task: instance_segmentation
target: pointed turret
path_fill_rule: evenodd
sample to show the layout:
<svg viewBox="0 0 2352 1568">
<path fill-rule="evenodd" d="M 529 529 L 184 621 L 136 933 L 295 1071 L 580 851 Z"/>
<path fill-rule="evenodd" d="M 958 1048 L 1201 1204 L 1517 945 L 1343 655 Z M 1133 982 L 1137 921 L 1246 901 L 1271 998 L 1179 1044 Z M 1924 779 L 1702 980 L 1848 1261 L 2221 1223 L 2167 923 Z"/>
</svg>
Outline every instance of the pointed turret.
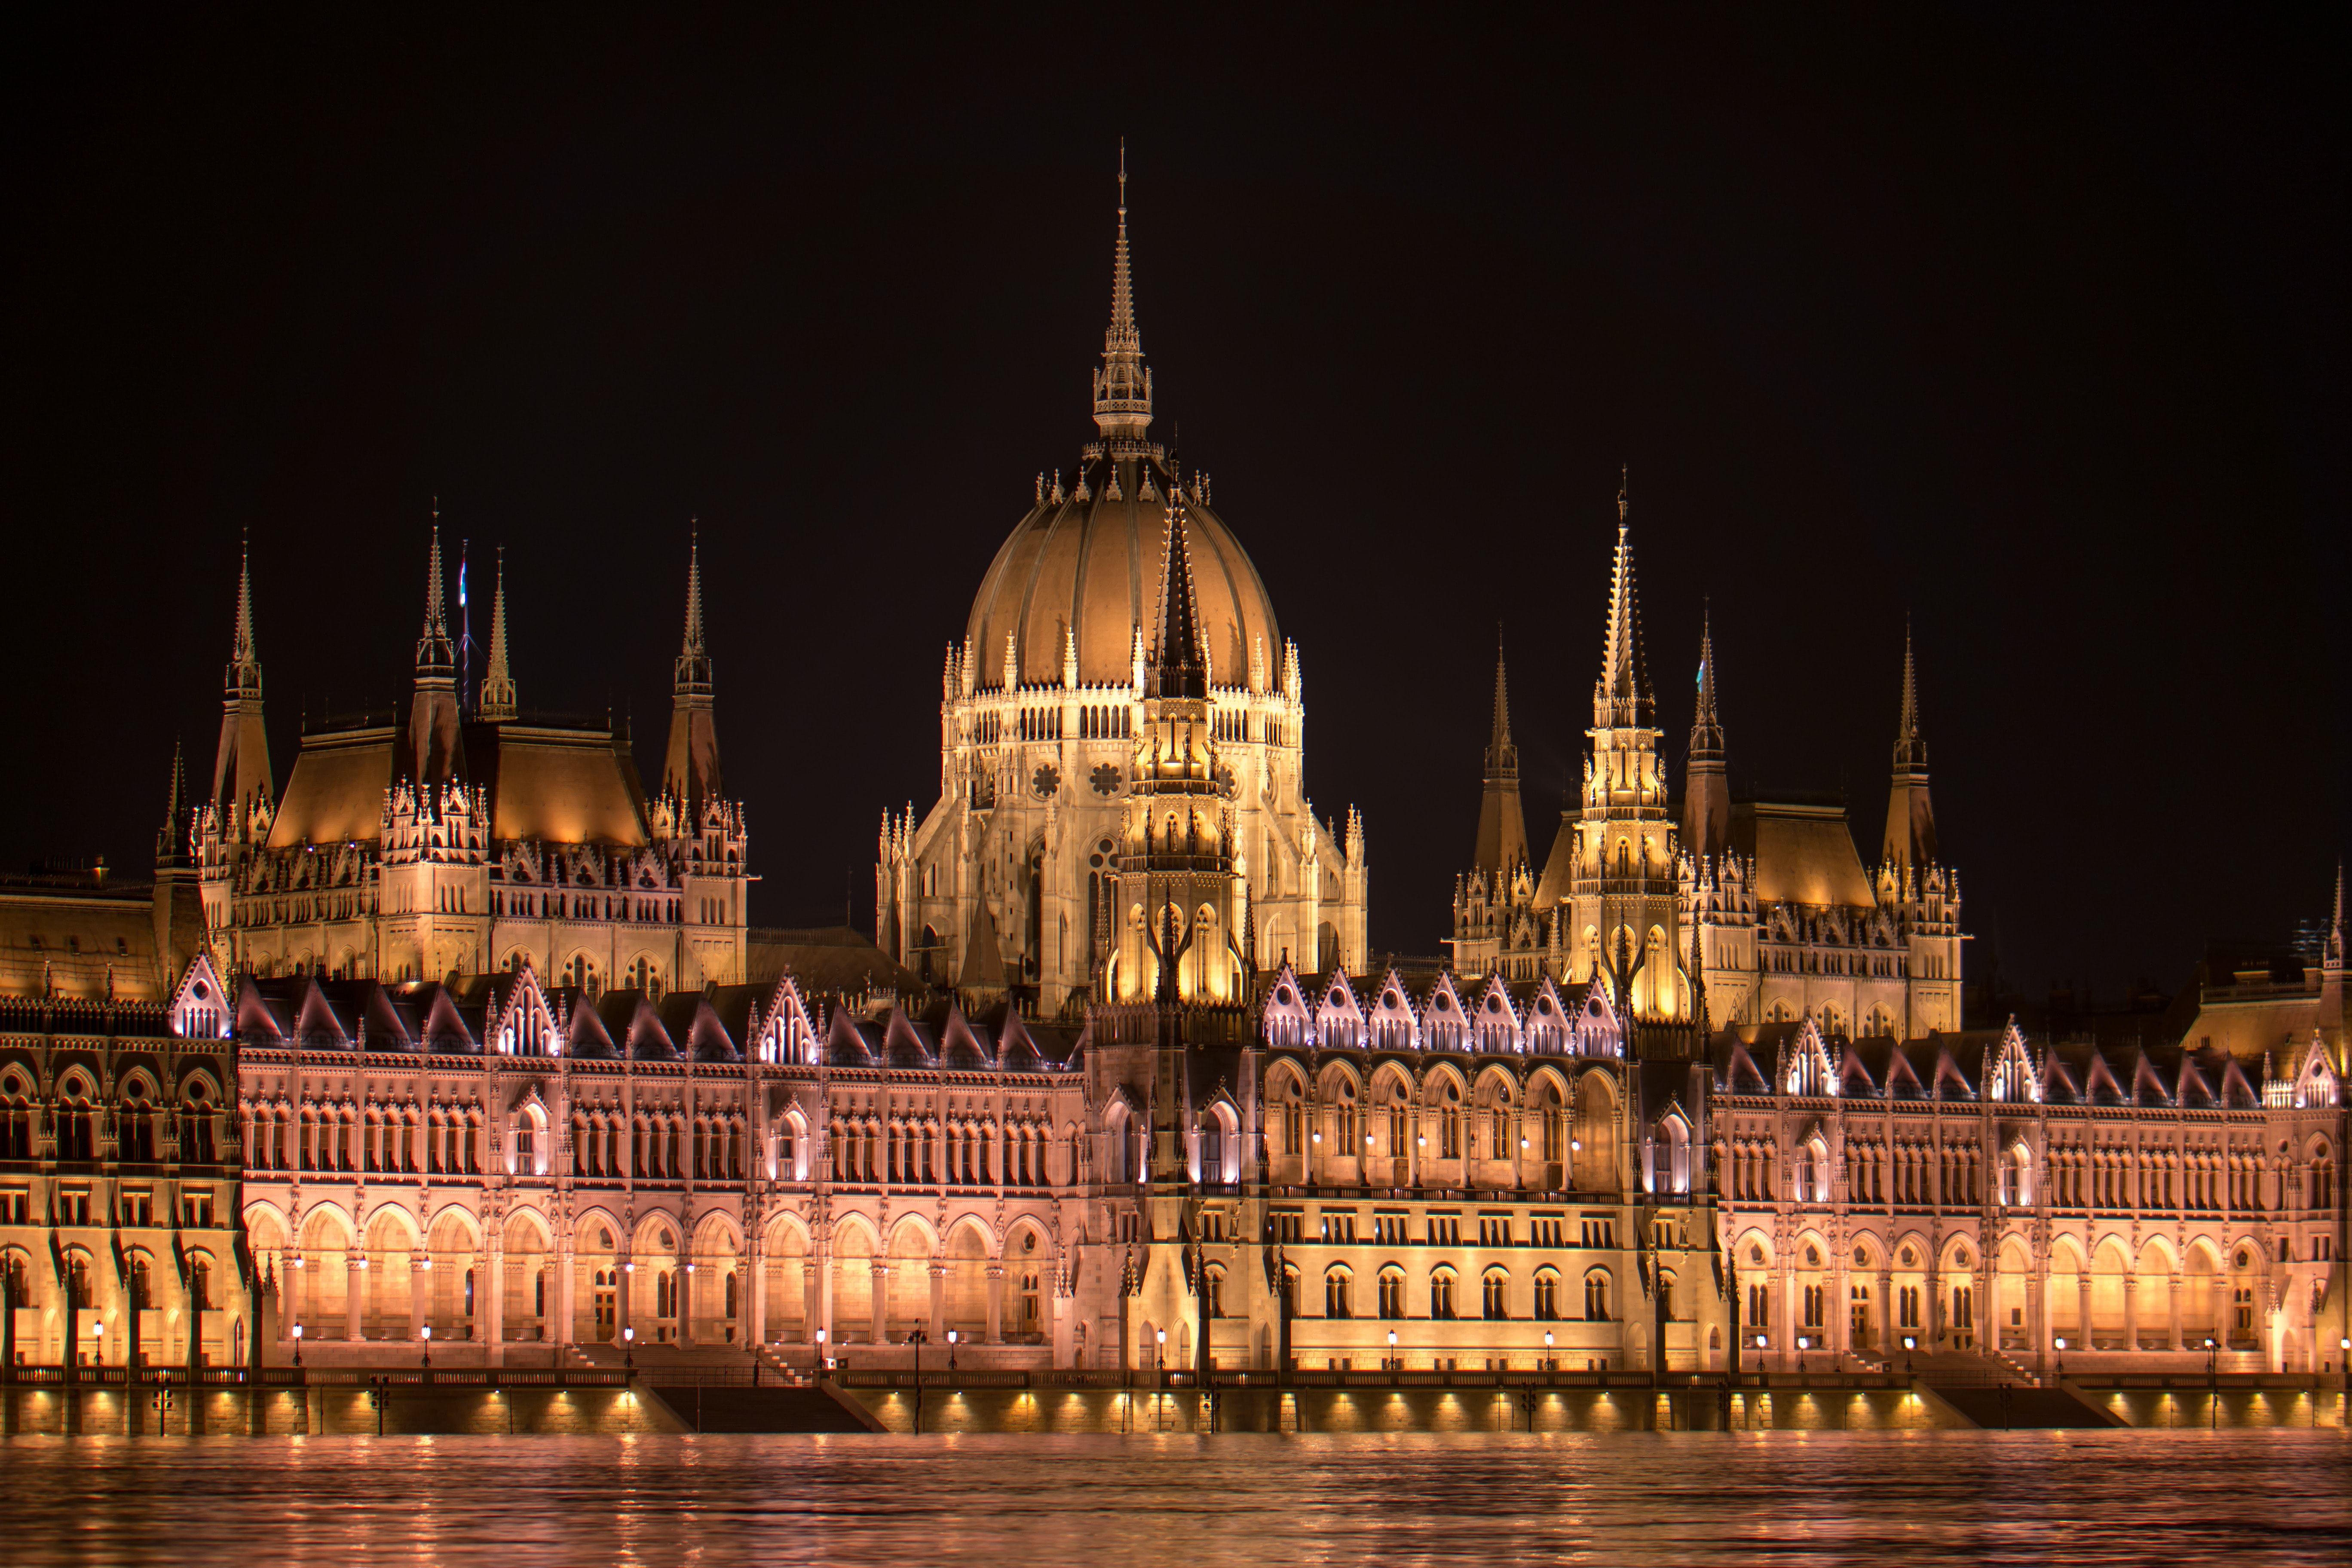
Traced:
<svg viewBox="0 0 2352 1568">
<path fill-rule="evenodd" d="M 687 604 L 682 649 L 674 663 L 673 715 L 667 741 L 663 791 L 680 801 L 687 810 L 688 822 L 698 822 L 703 803 L 721 796 L 719 754 L 715 731 L 713 669 L 705 641 L 699 579 L 698 531 L 690 540 Z"/>
<path fill-rule="evenodd" d="M 156 855 L 157 867 L 185 865 L 189 848 L 189 806 L 187 778 L 183 748 L 176 738 L 167 789 L 167 803 L 158 831 Z"/>
<path fill-rule="evenodd" d="M 1907 872 L 1937 863 L 1937 837 L 1928 786 L 1927 750 L 1920 732 L 1911 630 L 1906 620 L 1901 708 L 1894 752 L 1890 801 L 1883 846 L 1883 860 Z"/>
<path fill-rule="evenodd" d="M 263 678 L 254 635 L 249 542 L 241 546 L 240 572 L 231 657 L 225 674 L 223 719 L 211 798 L 227 837 L 238 840 L 251 839 L 256 814 L 266 816 L 275 798 L 263 713 Z"/>
<path fill-rule="evenodd" d="M 1093 377 L 1094 418 L 1106 441 L 1142 439 L 1152 420 L 1151 378 L 1143 362 L 1133 302 L 1127 219 L 1125 152 L 1121 139 L 1118 181 L 1118 231 L 1115 245 L 1112 311 L 1106 336 L 1102 367 Z"/>
<path fill-rule="evenodd" d="M 1517 867 L 1528 858 L 1528 846 L 1519 788 L 1517 753 L 1509 725 L 1506 666 L 1499 631 L 1490 737 L 1485 754 L 1485 785 L 1478 824 L 1475 865 L 1487 874 L 1489 887 L 1502 887 Z"/>
<path fill-rule="evenodd" d="M 457 651 L 448 633 L 444 594 L 443 563 L 436 521 L 431 538 L 424 623 L 416 648 L 411 711 L 396 760 L 402 780 L 429 785 L 446 782 L 463 773 L 462 730 L 456 666 Z"/>
<path fill-rule="evenodd" d="M 1704 866 L 1728 847 L 1730 816 L 1724 736 L 1717 710 L 1717 670 L 1711 646 L 1711 615 L 1703 623 L 1702 649 L 1696 680 L 1696 702 L 1690 738 L 1683 825 L 1683 847 Z"/>
<path fill-rule="evenodd" d="M 1639 644 L 1639 626 L 1633 558 L 1630 542 L 1628 493 L 1622 479 L 1618 502 L 1619 522 L 1601 672 L 1594 692 L 1594 727 L 1599 728 L 1629 728 L 1639 724 L 1647 696 Z"/>
<path fill-rule="evenodd" d="M 1199 635 L 1199 613 L 1186 537 L 1182 505 L 1171 502 L 1168 508 L 1157 639 L 1145 671 L 1145 697 L 1204 699 L 1208 694 L 1206 664 Z"/>
<path fill-rule="evenodd" d="M 2346 1043 L 2347 960 L 2347 890 L 2344 863 L 2339 859 L 2332 917 L 2322 948 L 2321 985 L 2318 1022 L 2323 1036 L 2333 1038 L 2341 1053 Z"/>
<path fill-rule="evenodd" d="M 494 593 L 489 645 L 486 669 L 478 701 L 477 717 L 486 722 L 500 722 L 514 720 L 517 710 L 517 690 L 509 670 L 507 645 L 503 590 L 503 547 L 499 550 Z"/>
</svg>

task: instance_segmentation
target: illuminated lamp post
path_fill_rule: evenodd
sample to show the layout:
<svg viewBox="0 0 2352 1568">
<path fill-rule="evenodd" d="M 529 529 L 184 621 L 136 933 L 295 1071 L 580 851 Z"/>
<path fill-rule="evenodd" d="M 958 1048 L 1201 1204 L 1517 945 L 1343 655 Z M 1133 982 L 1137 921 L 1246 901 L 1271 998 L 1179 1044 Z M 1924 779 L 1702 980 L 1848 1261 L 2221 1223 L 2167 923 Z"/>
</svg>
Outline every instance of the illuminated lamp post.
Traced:
<svg viewBox="0 0 2352 1568">
<path fill-rule="evenodd" d="M 1388 1355 L 1388 1368 L 1391 1373 L 1391 1385 L 1395 1386 L 1397 1383 L 1397 1373 L 1399 1369 L 1399 1359 L 1396 1352 L 1398 1335 L 1395 1330 L 1391 1329 L 1387 1331 Z"/>
<path fill-rule="evenodd" d="M 2066 1344 L 2064 1336 L 2058 1336 L 2053 1339 L 2054 1349 L 2056 1352 L 2054 1367 L 2054 1375 L 2062 1382 L 2064 1376 L 2063 1358 Z"/>
<path fill-rule="evenodd" d="M 2219 1347 L 2215 1337 L 2208 1334 L 2204 1342 L 2206 1353 L 2209 1387 L 2209 1430 L 2218 1429 L 2218 1358 Z"/>
<path fill-rule="evenodd" d="M 1913 1364 L 1912 1354 L 1916 1343 L 1916 1336 L 1906 1335 L 1903 1337 L 1903 1344 L 1906 1351 L 1906 1377 L 1913 1374 Z"/>
<path fill-rule="evenodd" d="M 1156 1331 L 1154 1370 L 1155 1405 L 1155 1433 L 1161 1429 L 1164 1408 L 1164 1397 L 1161 1391 L 1164 1384 L 1164 1365 L 1166 1330 L 1160 1329 Z"/>
<path fill-rule="evenodd" d="M 625 1369 L 633 1373 L 634 1369 L 634 1342 L 635 1332 L 634 1326 L 624 1326 L 623 1334 L 625 1348 Z"/>
<path fill-rule="evenodd" d="M 304 1331 L 302 1323 L 297 1322 L 292 1327 L 292 1336 L 294 1343 L 293 1365 L 298 1369 L 302 1366 L 301 1346 Z"/>
<path fill-rule="evenodd" d="M 431 1324 L 422 1324 L 421 1332 L 423 1342 L 422 1367 L 429 1371 L 431 1365 L 430 1353 L 430 1344 L 432 1331 Z"/>
<path fill-rule="evenodd" d="M 1546 1353 L 1544 1364 L 1544 1370 L 1549 1373 L 1557 1372 L 1553 1350 L 1555 1338 L 1553 1331 L 1546 1330 L 1543 1336 Z"/>
</svg>

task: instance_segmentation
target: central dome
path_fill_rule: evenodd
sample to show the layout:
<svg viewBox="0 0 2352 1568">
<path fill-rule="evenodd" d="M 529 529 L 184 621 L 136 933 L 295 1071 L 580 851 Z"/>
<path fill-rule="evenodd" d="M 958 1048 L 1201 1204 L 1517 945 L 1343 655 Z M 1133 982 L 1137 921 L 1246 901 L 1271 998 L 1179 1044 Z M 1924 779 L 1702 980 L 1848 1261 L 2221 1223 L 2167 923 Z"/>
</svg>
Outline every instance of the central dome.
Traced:
<svg viewBox="0 0 2352 1568">
<path fill-rule="evenodd" d="M 1144 626 L 1147 647 L 1156 621 L 1171 474 L 1155 454 L 1090 458 L 1074 491 L 1051 493 L 1021 521 L 993 560 L 975 599 L 968 625 L 969 648 L 982 688 L 1001 683 L 1007 635 L 1015 638 L 1020 684 L 1058 686 L 1062 681 L 1066 626 L 1075 637 L 1080 684 L 1125 686 L 1131 679 L 1135 629 Z M 1262 647 L 1268 674 L 1279 668 L 1281 646 L 1273 607 L 1253 563 L 1214 510 L 1188 494 L 1182 501 L 1203 642 L 1218 684 L 1239 685 L 1247 681 L 1253 652 Z"/>
</svg>

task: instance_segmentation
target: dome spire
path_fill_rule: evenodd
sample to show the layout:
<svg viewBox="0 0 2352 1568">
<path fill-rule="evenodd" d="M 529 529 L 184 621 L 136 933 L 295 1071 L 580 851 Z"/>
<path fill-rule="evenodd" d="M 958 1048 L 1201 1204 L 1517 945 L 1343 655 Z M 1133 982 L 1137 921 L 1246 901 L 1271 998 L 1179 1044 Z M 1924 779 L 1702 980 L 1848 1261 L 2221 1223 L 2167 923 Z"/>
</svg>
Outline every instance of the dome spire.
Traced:
<svg viewBox="0 0 2352 1568">
<path fill-rule="evenodd" d="M 1613 567 L 1602 671 L 1594 694 L 1595 727 L 1628 727 L 1640 723 L 1639 708 L 1644 696 L 1638 644 L 1638 615 L 1628 519 L 1629 506 L 1626 476 L 1621 471 L 1621 489 L 1618 499 L 1618 537 Z"/>
<path fill-rule="evenodd" d="M 1094 418 L 1105 439 L 1140 439 L 1151 423 L 1151 379 L 1145 366 L 1134 312 L 1127 217 L 1125 147 L 1121 137 L 1119 153 L 1118 228 L 1115 245 L 1112 312 L 1106 336 L 1102 368 L 1093 376 Z"/>
</svg>

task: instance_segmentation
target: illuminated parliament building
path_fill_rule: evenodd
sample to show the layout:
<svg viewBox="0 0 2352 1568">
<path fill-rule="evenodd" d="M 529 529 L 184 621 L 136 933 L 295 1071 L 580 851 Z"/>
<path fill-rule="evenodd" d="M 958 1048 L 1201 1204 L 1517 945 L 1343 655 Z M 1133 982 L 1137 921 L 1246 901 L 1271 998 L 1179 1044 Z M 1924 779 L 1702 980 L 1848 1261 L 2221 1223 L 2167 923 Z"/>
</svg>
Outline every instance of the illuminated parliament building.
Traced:
<svg viewBox="0 0 2352 1568">
<path fill-rule="evenodd" d="M 817 1347 L 887 1367 L 954 1333 L 968 1366 L 1013 1368 L 1721 1370 L 1968 1356 L 2039 1372 L 2053 1352 L 2160 1368 L 2215 1340 L 2236 1369 L 2312 1370 L 2330 1356 L 2344 1296 L 2344 897 L 2305 994 L 2180 1045 L 2113 1048 L 1964 1026 L 1960 880 L 1938 850 L 1916 671 L 1906 645 L 1885 832 L 1866 863 L 1841 805 L 1731 798 L 1715 646 L 1705 642 L 1679 780 L 1641 655 L 1630 507 L 1591 547 L 1611 584 L 1580 785 L 1545 854 L 1528 837 L 1503 668 L 1447 963 L 1371 962 L 1367 824 L 1309 801 L 1303 668 L 1237 530 L 1151 437 L 1155 394 L 1138 331 L 1122 173 L 1108 330 L 1077 464 L 1041 474 L 942 662 L 935 799 L 881 818 L 873 934 L 751 927 L 750 822 L 720 767 L 715 668 L 690 545 L 667 742 L 650 777 L 613 724 L 525 708 L 499 581 L 478 680 L 451 625 L 438 533 L 416 541 L 426 572 L 410 689 L 389 712 L 309 726 L 281 784 L 266 743 L 255 573 L 240 570 L 210 788 L 173 776 L 152 886 L 69 876 L 0 888 L 0 1267 L 10 1360 L 224 1363 L 312 1362 L 614 1363 L 632 1345 L 809 1365 Z"/>
</svg>

